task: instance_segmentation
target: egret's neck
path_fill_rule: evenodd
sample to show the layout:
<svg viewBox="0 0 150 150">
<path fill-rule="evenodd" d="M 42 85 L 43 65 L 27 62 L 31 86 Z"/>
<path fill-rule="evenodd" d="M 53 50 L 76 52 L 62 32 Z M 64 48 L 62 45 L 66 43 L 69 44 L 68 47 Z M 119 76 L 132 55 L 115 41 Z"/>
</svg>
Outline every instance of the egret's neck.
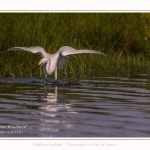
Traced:
<svg viewBox="0 0 150 150">
<path fill-rule="evenodd" d="M 50 57 L 52 55 L 46 52 L 43 52 L 42 55 L 43 58 L 48 57 Z"/>
<path fill-rule="evenodd" d="M 52 54 L 55 59 L 58 60 L 60 54 L 57 52 L 53 54 Z"/>
</svg>

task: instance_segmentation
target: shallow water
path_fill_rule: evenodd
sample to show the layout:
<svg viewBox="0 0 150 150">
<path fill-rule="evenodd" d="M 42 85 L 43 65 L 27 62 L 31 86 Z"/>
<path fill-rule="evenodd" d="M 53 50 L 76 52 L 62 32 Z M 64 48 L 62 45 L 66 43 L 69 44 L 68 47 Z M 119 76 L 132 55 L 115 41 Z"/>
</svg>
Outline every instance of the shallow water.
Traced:
<svg viewBox="0 0 150 150">
<path fill-rule="evenodd" d="M 149 78 L 147 74 L 133 74 L 132 76 L 124 75 L 117 76 L 108 74 L 110 75 L 94 76 L 83 78 L 78 82 L 83 85 L 66 87 L 64 86 L 45 86 L 42 79 L 37 82 L 33 82 L 34 79 L 12 78 L 4 78 L 0 79 L 0 136 L 3 137 L 150 137 L 150 91 Z M 66 80 L 62 80 L 62 82 L 67 82 Z"/>
</svg>

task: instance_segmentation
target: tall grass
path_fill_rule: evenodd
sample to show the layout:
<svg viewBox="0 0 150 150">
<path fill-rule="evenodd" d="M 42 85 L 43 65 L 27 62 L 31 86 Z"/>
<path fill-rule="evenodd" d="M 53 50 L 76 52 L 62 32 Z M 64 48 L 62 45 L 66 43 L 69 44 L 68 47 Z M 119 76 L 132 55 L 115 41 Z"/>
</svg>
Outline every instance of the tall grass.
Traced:
<svg viewBox="0 0 150 150">
<path fill-rule="evenodd" d="M 1 13 L 0 16 L 0 76 L 3 77 L 13 76 L 17 77 L 22 77 L 26 76 L 31 69 L 38 63 L 40 57 L 30 53 L 24 52 L 7 51 L 7 49 L 16 46 L 23 46 L 27 47 L 34 46 L 38 45 L 43 47 L 47 52 L 53 53 L 57 51 L 61 46 L 68 45 L 75 48 L 80 49 L 86 48 L 98 50 L 103 52 L 107 55 L 106 57 L 89 54 L 76 55 L 72 56 L 68 64 L 63 72 L 82 72 L 86 70 L 90 71 L 95 70 L 101 70 L 105 71 L 116 70 L 124 71 L 129 68 L 134 69 L 148 70 L 149 66 L 149 52 L 150 44 L 149 46 L 150 34 L 150 15 L 143 13 Z M 36 72 L 38 76 L 43 74 L 41 69 Z"/>
</svg>

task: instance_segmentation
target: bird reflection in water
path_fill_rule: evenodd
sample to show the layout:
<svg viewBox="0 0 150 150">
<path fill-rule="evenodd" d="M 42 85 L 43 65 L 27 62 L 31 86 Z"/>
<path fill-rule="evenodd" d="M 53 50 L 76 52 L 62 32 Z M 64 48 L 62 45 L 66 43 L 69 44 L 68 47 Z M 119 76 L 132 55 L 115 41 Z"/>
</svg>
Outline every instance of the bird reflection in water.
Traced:
<svg viewBox="0 0 150 150">
<path fill-rule="evenodd" d="M 44 100 L 45 100 L 52 103 L 57 103 L 57 102 L 58 98 L 57 100 L 58 96 L 58 92 L 57 94 L 58 87 L 54 87 L 54 93 L 48 93 L 48 88 L 46 85 L 45 90 L 44 98 L 45 96 Z"/>
</svg>

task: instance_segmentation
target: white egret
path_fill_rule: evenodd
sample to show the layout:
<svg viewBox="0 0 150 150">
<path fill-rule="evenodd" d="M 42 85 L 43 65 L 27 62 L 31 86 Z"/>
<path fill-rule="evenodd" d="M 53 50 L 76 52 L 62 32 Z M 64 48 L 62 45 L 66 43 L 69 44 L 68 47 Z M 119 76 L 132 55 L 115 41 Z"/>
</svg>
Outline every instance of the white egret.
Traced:
<svg viewBox="0 0 150 150">
<path fill-rule="evenodd" d="M 38 46 L 33 46 L 35 47 L 13 47 L 7 50 L 25 51 L 37 54 L 38 54 L 43 58 L 39 61 L 38 66 L 37 66 L 31 71 L 31 75 L 38 67 L 43 65 L 43 69 L 46 81 L 47 81 L 47 75 L 51 75 L 54 71 L 55 73 L 55 82 L 57 79 L 57 69 L 62 69 L 67 62 L 69 56 L 68 55 L 84 53 L 89 53 L 98 54 L 106 56 L 104 53 L 94 50 L 88 50 L 86 49 L 78 50 L 74 48 L 68 46 L 64 46 L 59 49 L 56 53 L 52 54 L 47 53 L 42 47 Z"/>
</svg>

